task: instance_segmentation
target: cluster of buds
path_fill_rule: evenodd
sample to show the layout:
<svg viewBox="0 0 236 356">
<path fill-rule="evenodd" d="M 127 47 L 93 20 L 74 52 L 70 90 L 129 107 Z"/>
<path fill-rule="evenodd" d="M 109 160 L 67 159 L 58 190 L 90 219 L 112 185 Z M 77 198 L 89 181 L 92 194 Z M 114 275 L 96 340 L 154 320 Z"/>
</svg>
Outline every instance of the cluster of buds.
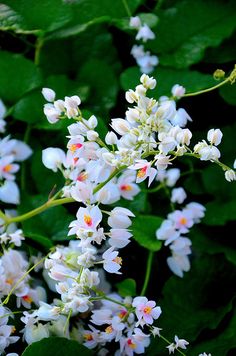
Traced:
<svg viewBox="0 0 236 356">
<path fill-rule="evenodd" d="M 140 69 L 141 72 L 147 74 L 151 73 L 158 64 L 159 62 L 158 57 L 154 55 L 151 55 L 150 51 L 145 51 L 145 49 L 143 45 L 134 45 L 131 50 L 131 53 Z M 137 41 L 141 40 L 144 42 L 146 42 L 155 38 L 155 34 L 154 33 L 145 22 L 143 24 L 139 16 L 135 16 L 130 18 L 129 26 L 137 31 L 136 38 Z"/>
</svg>

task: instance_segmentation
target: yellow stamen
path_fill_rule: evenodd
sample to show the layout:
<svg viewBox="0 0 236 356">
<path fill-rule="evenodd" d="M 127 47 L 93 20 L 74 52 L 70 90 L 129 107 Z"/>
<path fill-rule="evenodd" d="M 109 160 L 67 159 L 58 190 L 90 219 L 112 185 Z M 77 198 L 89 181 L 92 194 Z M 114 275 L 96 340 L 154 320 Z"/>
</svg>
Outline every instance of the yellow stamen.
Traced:
<svg viewBox="0 0 236 356">
<path fill-rule="evenodd" d="M 182 225 L 186 225 L 187 221 L 188 220 L 184 217 L 182 217 L 179 221 L 180 224 Z"/>
<path fill-rule="evenodd" d="M 84 221 L 86 225 L 91 226 L 92 226 L 92 220 L 91 216 L 85 214 L 84 217 Z"/>
<path fill-rule="evenodd" d="M 117 256 L 117 257 L 113 259 L 113 261 L 120 265 L 122 265 L 122 258 Z"/>
<path fill-rule="evenodd" d="M 146 306 L 143 310 L 145 314 L 150 314 L 152 310 L 152 308 L 148 306 Z"/>
<path fill-rule="evenodd" d="M 113 329 L 111 325 L 109 326 L 105 329 L 105 332 L 108 334 L 112 333 Z"/>
<path fill-rule="evenodd" d="M 6 165 L 3 169 L 4 173 L 5 171 L 6 173 L 11 171 L 12 167 L 12 166 L 13 165 L 10 164 Z"/>
</svg>

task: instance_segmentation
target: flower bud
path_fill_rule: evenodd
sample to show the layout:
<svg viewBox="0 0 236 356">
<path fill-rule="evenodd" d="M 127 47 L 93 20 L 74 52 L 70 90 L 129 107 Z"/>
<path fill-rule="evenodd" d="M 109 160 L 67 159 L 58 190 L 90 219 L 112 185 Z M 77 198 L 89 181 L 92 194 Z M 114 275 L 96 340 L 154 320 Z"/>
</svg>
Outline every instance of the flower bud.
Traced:
<svg viewBox="0 0 236 356">
<path fill-rule="evenodd" d="M 184 96 L 186 89 L 182 86 L 178 84 L 177 84 L 173 86 L 171 90 L 172 95 L 176 98 L 180 98 Z"/>
<path fill-rule="evenodd" d="M 123 119 L 117 118 L 118 119 L 113 119 L 111 120 L 112 122 L 111 126 L 118 134 L 123 135 L 129 132 L 130 128 L 129 122 Z"/>
<path fill-rule="evenodd" d="M 229 182 L 236 180 L 236 175 L 234 171 L 235 170 L 229 169 L 231 170 L 226 170 L 225 173 L 225 179 Z"/>
<path fill-rule="evenodd" d="M 140 26 L 141 28 L 141 21 L 139 16 L 134 16 L 136 17 L 131 17 L 130 19 L 129 26 L 132 28 L 139 29 Z"/>
<path fill-rule="evenodd" d="M 145 88 L 150 89 L 154 89 L 156 86 L 156 80 L 152 77 L 147 76 L 149 75 L 143 74 L 140 79 L 141 83 L 143 84 Z"/>
<path fill-rule="evenodd" d="M 96 141 L 99 136 L 99 134 L 97 132 L 93 130 L 89 130 L 87 133 L 87 139 L 90 141 Z"/>
<path fill-rule="evenodd" d="M 96 115 L 93 115 L 89 118 L 88 123 L 89 127 L 93 129 L 98 125 L 98 122 L 96 117 L 94 116 Z"/>
<path fill-rule="evenodd" d="M 105 138 L 105 142 L 109 145 L 113 145 L 117 144 L 117 139 L 118 141 L 116 134 L 114 132 L 110 131 L 111 132 L 108 132 Z"/>
<path fill-rule="evenodd" d="M 42 91 L 42 95 L 44 96 L 45 100 L 47 100 L 49 102 L 53 102 L 55 99 L 56 94 L 52 89 L 48 88 L 43 88 Z"/>
<path fill-rule="evenodd" d="M 211 129 L 208 131 L 207 138 L 210 143 L 215 145 L 215 146 L 219 145 L 223 136 L 223 134 L 220 129 Z"/>
</svg>

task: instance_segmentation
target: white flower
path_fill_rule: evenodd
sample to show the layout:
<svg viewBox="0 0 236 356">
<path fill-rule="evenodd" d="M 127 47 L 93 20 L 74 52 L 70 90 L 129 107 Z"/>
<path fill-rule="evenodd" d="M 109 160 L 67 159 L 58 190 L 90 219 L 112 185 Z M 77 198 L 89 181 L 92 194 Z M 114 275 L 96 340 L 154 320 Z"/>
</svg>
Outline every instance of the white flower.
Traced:
<svg viewBox="0 0 236 356">
<path fill-rule="evenodd" d="M 58 319 L 61 308 L 59 307 L 53 306 L 41 301 L 39 302 L 40 306 L 39 309 L 35 311 L 35 315 L 37 315 L 38 316 L 40 320 L 47 321 L 55 320 Z"/>
<path fill-rule="evenodd" d="M 156 235 L 157 239 L 161 240 L 165 240 L 165 246 L 169 244 L 175 240 L 180 236 L 180 232 L 176 231 L 173 221 L 169 220 L 164 220 L 161 225 L 159 229 L 156 230 Z"/>
<path fill-rule="evenodd" d="M 129 227 L 132 223 L 129 217 L 134 217 L 134 214 L 129 210 L 125 208 L 119 207 L 115 207 L 110 213 L 110 215 L 108 219 L 108 224 L 113 228 L 121 229 L 125 229 Z"/>
<path fill-rule="evenodd" d="M 112 119 L 111 122 L 112 122 L 111 126 L 118 134 L 123 135 L 129 132 L 130 128 L 130 127 L 129 123 L 126 120 L 119 118 L 115 119 Z"/>
<path fill-rule="evenodd" d="M 236 175 L 234 171 L 235 170 L 230 169 L 228 170 L 226 170 L 225 173 L 225 179 L 230 182 L 236 180 Z"/>
<path fill-rule="evenodd" d="M 155 34 L 153 32 L 149 27 L 147 24 L 143 24 L 140 28 L 136 36 L 136 39 L 139 40 L 143 40 L 143 42 L 147 42 L 145 41 L 153 39 L 155 38 Z"/>
<path fill-rule="evenodd" d="M 208 141 L 212 144 L 216 146 L 219 145 L 223 136 L 223 134 L 221 130 L 219 129 L 210 129 L 208 132 L 207 137 Z"/>
<path fill-rule="evenodd" d="M 156 159 L 155 165 L 156 165 L 158 170 L 165 170 L 170 163 L 171 165 L 170 159 L 169 161 L 170 157 L 171 156 L 166 156 L 162 154 L 159 154 L 155 156 L 155 161 Z"/>
<path fill-rule="evenodd" d="M 134 16 L 136 17 L 131 17 L 130 19 L 129 26 L 132 28 L 139 29 L 141 26 L 141 21 L 139 16 Z"/>
<path fill-rule="evenodd" d="M 150 325 L 151 323 L 152 325 L 154 318 L 155 320 L 160 317 L 161 312 L 161 308 L 157 306 L 156 308 L 156 304 L 154 301 L 150 301 L 145 297 L 135 297 L 133 301 L 132 306 L 135 307 L 135 312 L 139 321 L 136 324 L 136 326 L 140 325 L 142 326 L 146 324 Z"/>
<path fill-rule="evenodd" d="M 174 203 L 182 204 L 187 197 L 187 195 L 185 191 L 182 187 L 178 187 L 180 188 L 174 188 L 171 193 L 171 202 Z"/>
<path fill-rule="evenodd" d="M 187 256 L 183 255 L 174 254 L 172 257 L 168 257 L 167 259 L 167 263 L 171 271 L 178 276 L 182 278 L 183 276 L 183 272 L 188 272 L 190 269 L 190 265 L 189 260 Z"/>
<path fill-rule="evenodd" d="M 176 344 L 176 348 L 179 348 L 186 349 L 186 346 L 190 343 L 188 342 L 187 341 L 183 339 L 179 339 L 178 336 L 176 336 L 176 334 L 174 339 Z"/>
<path fill-rule="evenodd" d="M 65 154 L 63 150 L 59 148 L 56 148 L 51 147 L 44 149 L 42 152 L 42 161 L 45 166 L 46 167 L 54 171 L 55 172 L 57 172 L 58 168 L 62 166 L 62 165 L 65 160 Z"/>
<path fill-rule="evenodd" d="M 61 111 L 56 108 L 53 104 L 49 103 L 48 103 L 44 105 L 44 110 L 43 108 L 44 113 L 47 118 L 48 122 L 52 124 L 56 123 L 59 119 L 61 112 Z"/>
<path fill-rule="evenodd" d="M 147 89 L 154 89 L 156 86 L 156 80 L 152 77 L 147 76 L 149 75 L 143 74 L 140 79 L 140 81 L 144 86 Z"/>
<path fill-rule="evenodd" d="M 56 94 L 55 91 L 49 88 L 43 88 L 42 91 L 42 93 L 46 101 L 47 100 L 49 102 L 53 102 L 55 99 Z"/>
<path fill-rule="evenodd" d="M 176 112 L 174 116 L 170 118 L 171 123 L 175 126 L 184 127 L 185 127 L 188 121 L 192 121 L 191 117 L 188 114 L 185 109 L 181 108 L 179 108 Z"/>
<path fill-rule="evenodd" d="M 134 196 L 136 196 L 140 191 L 140 189 L 138 185 L 134 183 L 136 178 L 135 172 L 127 170 L 118 178 L 117 183 L 118 189 L 119 187 L 120 194 L 122 197 L 128 200 L 133 200 Z"/>
<path fill-rule="evenodd" d="M 170 354 L 175 352 L 176 346 L 174 343 L 171 343 L 170 345 L 166 347 L 168 349 L 169 353 Z"/>
<path fill-rule="evenodd" d="M 137 175 L 136 182 L 139 183 L 143 181 L 148 177 L 149 177 L 148 184 L 149 187 L 150 185 L 154 179 L 157 173 L 157 170 L 151 167 L 151 163 L 146 160 L 137 160 L 135 164 L 129 167 L 129 169 L 139 170 L 137 171 Z"/>
<path fill-rule="evenodd" d="M 109 145 L 116 145 L 117 143 L 118 138 L 117 137 L 115 133 L 111 131 L 107 133 L 105 137 L 105 142 Z"/>
<path fill-rule="evenodd" d="M 3 185 L 1 186 L 0 187 L 0 201 L 2 201 L 6 203 L 15 204 L 19 204 L 20 199 L 20 194 L 19 189 L 16 183 L 12 181 L 5 181 Z"/>
<path fill-rule="evenodd" d="M 115 248 L 122 248 L 126 246 L 130 241 L 130 237 L 132 237 L 132 235 L 128 230 L 124 229 L 111 229 L 109 234 L 110 238 L 108 242 L 109 242 L 109 244 Z"/>
<path fill-rule="evenodd" d="M 116 251 L 114 251 L 114 247 L 110 247 L 108 250 L 103 253 L 102 258 L 104 259 L 103 264 L 104 269 L 108 272 L 111 273 L 121 274 L 121 272 L 118 272 L 121 267 L 122 262 L 122 258 L 118 256 L 118 252 Z"/>
<path fill-rule="evenodd" d="M 29 344 L 31 344 L 34 342 L 41 340 L 41 339 L 49 337 L 49 331 L 47 325 L 44 325 L 40 323 L 36 324 L 38 325 L 30 325 L 25 327 L 24 332 L 24 337 L 25 341 Z"/>
<path fill-rule="evenodd" d="M 179 99 L 180 98 L 184 96 L 186 89 L 182 86 L 178 84 L 176 84 L 172 87 L 171 91 L 172 95 L 177 98 Z"/>
</svg>

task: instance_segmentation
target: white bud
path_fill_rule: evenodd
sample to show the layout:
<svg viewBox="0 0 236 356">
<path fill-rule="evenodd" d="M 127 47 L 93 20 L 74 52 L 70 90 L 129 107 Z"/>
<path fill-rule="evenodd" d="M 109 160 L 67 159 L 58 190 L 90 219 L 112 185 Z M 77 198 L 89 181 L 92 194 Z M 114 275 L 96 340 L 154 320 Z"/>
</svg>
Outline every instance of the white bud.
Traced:
<svg viewBox="0 0 236 356">
<path fill-rule="evenodd" d="M 236 169 L 236 161 L 235 159 L 233 166 L 234 169 Z"/>
<path fill-rule="evenodd" d="M 156 86 L 156 80 L 152 77 L 147 76 L 149 75 L 143 74 L 140 79 L 140 81 L 144 86 L 145 88 L 150 89 L 154 89 Z"/>
<path fill-rule="evenodd" d="M 44 113 L 47 118 L 47 119 L 49 122 L 49 123 L 53 124 L 57 122 L 59 120 L 60 112 L 55 108 L 53 104 L 49 104 L 49 103 L 44 105 L 44 110 L 43 108 Z"/>
<path fill-rule="evenodd" d="M 235 170 L 229 169 L 231 170 L 226 170 L 225 173 L 225 179 L 229 182 L 236 180 L 236 175 L 234 171 Z"/>
<path fill-rule="evenodd" d="M 87 139 L 90 141 L 96 141 L 99 136 L 97 132 L 92 130 L 89 130 L 87 133 Z"/>
<path fill-rule="evenodd" d="M 65 106 L 64 106 L 65 104 L 63 100 L 58 100 L 54 101 L 54 107 L 60 112 L 64 112 L 65 110 Z"/>
<path fill-rule="evenodd" d="M 88 123 L 89 127 L 93 129 L 98 125 L 98 122 L 96 117 L 94 116 L 96 115 L 93 115 L 89 118 Z"/>
<path fill-rule="evenodd" d="M 188 146 L 190 143 L 191 137 L 192 139 L 192 134 L 190 130 L 188 129 L 183 129 L 177 134 L 176 138 L 177 140 L 180 144 L 184 144 Z"/>
<path fill-rule="evenodd" d="M 155 38 L 155 34 L 153 32 L 149 27 L 147 24 L 143 24 L 145 25 L 141 26 L 136 36 L 136 40 L 143 40 L 143 42 L 147 42 L 145 41 L 153 39 Z"/>
<path fill-rule="evenodd" d="M 173 86 L 171 90 L 172 95 L 177 98 L 180 98 L 184 96 L 186 89 L 182 86 L 178 84 L 177 84 Z"/>
<path fill-rule="evenodd" d="M 138 98 L 136 94 L 133 90 L 130 89 L 130 90 L 125 93 L 125 97 L 127 101 L 128 102 L 132 104 L 133 103 L 138 101 Z"/>
<path fill-rule="evenodd" d="M 139 29 L 137 28 L 141 27 L 141 21 L 139 16 L 134 16 L 136 17 L 131 17 L 130 19 L 129 26 L 132 28 Z"/>
<path fill-rule="evenodd" d="M 44 96 L 45 100 L 47 100 L 49 102 L 53 102 L 55 99 L 56 94 L 55 91 L 51 90 L 53 89 L 47 88 L 43 88 L 42 91 L 42 95 Z"/>
<path fill-rule="evenodd" d="M 223 136 L 223 134 L 220 129 L 211 129 L 208 131 L 207 138 L 210 143 L 215 145 L 215 146 L 219 145 Z"/>
<path fill-rule="evenodd" d="M 106 144 L 110 145 L 114 145 L 117 144 L 117 139 L 118 141 L 116 134 L 114 132 L 110 131 L 111 132 L 108 132 L 105 138 L 105 140 Z"/>
<path fill-rule="evenodd" d="M 45 149 L 42 152 L 42 161 L 45 166 L 46 167 L 54 171 L 55 172 L 57 172 L 59 165 L 60 167 L 65 160 L 65 155 L 64 151 L 59 148 L 56 148 L 50 147 Z"/>
<path fill-rule="evenodd" d="M 113 154 L 109 152 L 104 152 L 102 155 L 103 160 L 109 165 L 113 165 L 112 166 L 114 165 L 115 158 Z"/>
<path fill-rule="evenodd" d="M 130 128 L 129 122 L 123 119 L 117 118 L 118 119 L 113 119 L 111 120 L 112 122 L 111 126 L 118 134 L 123 135 L 129 132 Z"/>
</svg>

